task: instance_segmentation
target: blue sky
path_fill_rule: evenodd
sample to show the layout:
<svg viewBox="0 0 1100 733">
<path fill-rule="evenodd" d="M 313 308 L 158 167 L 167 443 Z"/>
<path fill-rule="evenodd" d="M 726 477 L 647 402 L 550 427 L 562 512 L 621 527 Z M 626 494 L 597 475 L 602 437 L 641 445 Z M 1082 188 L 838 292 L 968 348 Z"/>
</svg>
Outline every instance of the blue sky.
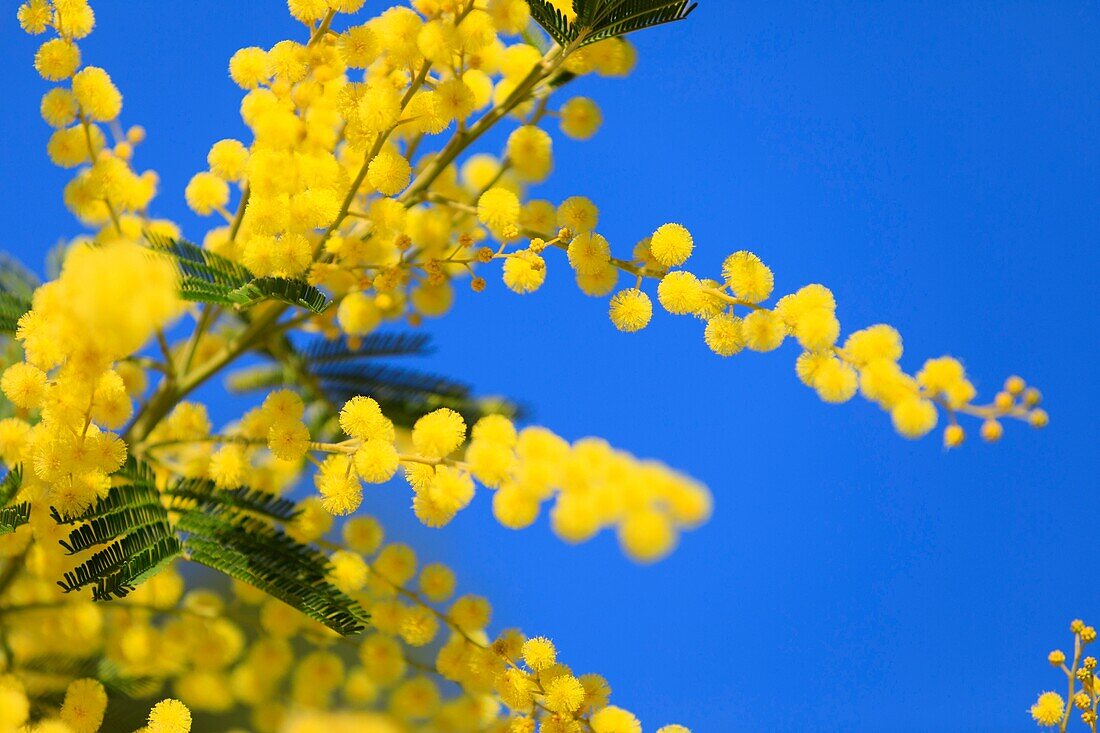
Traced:
<svg viewBox="0 0 1100 733">
<path fill-rule="evenodd" d="M 592 143 L 556 139 L 557 173 L 535 193 L 556 200 L 583 193 L 601 204 L 601 229 L 620 253 L 665 221 L 681 221 L 696 234 L 695 268 L 714 272 L 726 253 L 748 247 L 773 267 L 781 292 L 819 281 L 834 289 L 846 328 L 888 321 L 906 336 L 906 367 L 947 352 L 962 357 L 984 395 L 990 395 L 1015 371 L 1043 389 L 1053 423 L 1041 433 L 1013 423 L 999 445 L 970 444 L 947 455 L 935 437 L 914 444 L 895 436 L 885 415 L 865 403 L 825 406 L 793 377 L 794 348 L 721 360 L 704 349 L 698 324 L 661 315 L 640 335 L 619 335 L 606 320 L 606 303 L 579 294 L 563 260 L 551 262 L 548 286 L 522 299 L 495 285 L 481 297 L 464 293 L 451 317 L 428 326 L 439 349 L 424 365 L 468 381 L 485 394 L 506 394 L 532 406 L 536 419 L 570 438 L 597 434 L 641 456 L 657 457 L 708 482 L 717 497 L 715 518 L 657 566 L 638 568 L 623 559 L 610 536 L 574 549 L 552 538 L 544 521 L 519 534 L 495 526 L 484 494 L 445 531 L 426 530 L 410 520 L 407 490 L 397 485 L 369 492 L 366 504 L 427 559 L 450 559 L 464 588 L 492 597 L 497 625 L 551 635 L 577 672 L 602 671 L 612 682 L 614 700 L 638 713 L 649 730 L 673 721 L 708 731 L 1022 731 L 1034 728 L 1025 711 L 1037 692 L 1063 685 L 1044 660 L 1051 647 L 1066 645 L 1071 617 L 1100 618 L 1094 561 L 1082 550 L 1095 536 L 1097 382 L 1095 287 L 1100 239 L 1100 104 L 1100 7 L 1091 2 L 704 2 L 688 22 L 638 35 L 639 66 L 629 80 L 581 80 L 575 88 L 602 104 L 607 124 Z M 108 68 L 125 95 L 124 121 L 149 128 L 137 162 L 162 175 L 156 213 L 177 219 L 196 240 L 209 225 L 186 212 L 182 188 L 218 138 L 243 134 L 225 61 L 241 45 L 267 45 L 295 31 L 280 2 L 203 2 L 95 4 L 100 26 L 83 45 L 86 61 Z M 7 63 L 0 191 L 5 246 L 35 266 L 52 243 L 79 230 L 60 202 L 66 174 L 48 165 L 37 100 L 47 87 L 29 65 L 35 45 L 7 17 L 0 30 Z"/>
</svg>

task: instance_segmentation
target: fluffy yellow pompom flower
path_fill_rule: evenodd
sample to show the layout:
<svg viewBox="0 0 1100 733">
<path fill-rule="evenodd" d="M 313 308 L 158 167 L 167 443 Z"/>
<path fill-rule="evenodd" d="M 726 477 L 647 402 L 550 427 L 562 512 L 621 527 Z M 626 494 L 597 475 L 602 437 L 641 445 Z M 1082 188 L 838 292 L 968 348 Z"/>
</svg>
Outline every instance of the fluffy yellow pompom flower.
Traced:
<svg viewBox="0 0 1100 733">
<path fill-rule="evenodd" d="M 207 161 L 212 173 L 227 181 L 236 181 L 241 179 L 245 173 L 249 158 L 249 151 L 240 141 L 233 139 L 224 139 L 214 143 L 207 156 Z"/>
<path fill-rule="evenodd" d="M 344 524 L 342 532 L 343 538 L 348 547 L 356 552 L 366 555 L 374 554 L 380 546 L 384 538 L 384 529 L 375 517 L 364 516 L 348 519 Z"/>
<path fill-rule="evenodd" d="M 337 310 L 337 319 L 344 332 L 352 336 L 367 336 L 381 325 L 382 314 L 376 304 L 374 297 L 362 292 L 355 292 L 347 295 L 341 302 Z"/>
<path fill-rule="evenodd" d="M 594 733 L 642 733 L 641 724 L 635 716 L 627 710 L 614 706 L 608 706 L 593 714 L 590 720 L 590 724 Z"/>
<path fill-rule="evenodd" d="M 501 233 L 506 227 L 517 226 L 521 210 L 519 199 L 513 192 L 499 186 L 490 189 L 480 196 L 477 205 L 477 216 L 479 221 L 495 233 Z"/>
<path fill-rule="evenodd" d="M 21 319 L 17 337 L 22 341 L 30 362 L 41 368 L 56 366 L 68 355 L 95 356 L 105 363 L 133 353 L 157 331 L 171 322 L 180 312 L 177 271 L 166 258 L 150 257 L 148 250 L 136 244 L 117 242 L 100 246 L 75 246 L 71 248 L 59 279 L 40 288 L 35 292 L 32 311 Z M 95 343 L 87 341 L 86 334 L 95 334 Z"/>
<path fill-rule="evenodd" d="M 301 459 L 307 453 L 310 436 L 307 426 L 299 421 L 272 425 L 269 431 L 267 444 L 270 451 L 277 457 L 284 460 L 292 461 Z"/>
<path fill-rule="evenodd" d="M 635 332 L 644 328 L 650 322 L 652 315 L 652 304 L 648 295 L 636 287 L 618 292 L 611 298 L 609 308 L 610 318 L 618 330 L 625 332 Z"/>
<path fill-rule="evenodd" d="M 593 275 L 603 271 L 610 261 L 610 245 L 604 237 L 595 233 L 586 232 L 576 235 L 568 246 L 567 253 L 569 263 L 579 275 Z"/>
<path fill-rule="evenodd" d="M 254 89 L 268 81 L 272 75 L 271 61 L 266 51 L 258 47 L 248 47 L 236 51 L 230 59 L 229 66 L 229 73 L 232 80 L 240 87 L 247 90 Z"/>
<path fill-rule="evenodd" d="M 440 114 L 447 120 L 464 120 L 473 112 L 477 105 L 475 95 L 472 89 L 461 79 L 451 79 L 437 86 L 435 91 L 436 105 Z"/>
<path fill-rule="evenodd" d="M 100 729 L 107 704 L 107 696 L 102 684 L 94 679 L 76 679 L 68 685 L 60 713 L 61 720 L 71 729 L 72 733 L 94 733 Z"/>
<path fill-rule="evenodd" d="M 575 235 L 591 232 L 597 226 L 599 219 L 599 210 L 590 199 L 580 196 L 575 196 L 566 199 L 557 209 L 557 222 L 559 226 L 567 228 Z"/>
<path fill-rule="evenodd" d="M 435 477 L 428 488 L 427 495 L 435 507 L 448 514 L 453 514 L 469 505 L 475 493 L 475 486 L 469 475 L 449 466 L 437 466 Z"/>
<path fill-rule="evenodd" d="M 693 251 L 693 238 L 689 231 L 680 224 L 670 223 L 661 226 L 653 234 L 650 241 L 650 251 L 653 257 L 661 264 L 667 267 L 679 266 L 687 260 Z"/>
<path fill-rule="evenodd" d="M 190 711 L 183 703 L 175 699 L 166 699 L 156 704 L 151 710 L 148 717 L 147 733 L 190 733 L 192 720 Z"/>
<path fill-rule="evenodd" d="M 794 327 L 794 335 L 804 349 L 811 351 L 819 351 L 831 347 L 835 344 L 840 332 L 840 323 L 831 311 L 820 308 L 815 308 L 801 314 Z"/>
<path fill-rule="evenodd" d="M 15 677 L 9 675 L 0 677 L 0 725 L 5 730 L 17 731 L 27 721 L 30 711 L 30 705 L 21 682 Z"/>
<path fill-rule="evenodd" d="M 226 205 L 229 199 L 229 189 L 225 180 L 212 173 L 206 172 L 201 172 L 194 175 L 185 188 L 185 198 L 188 205 L 195 213 L 202 215 L 208 215 Z"/>
<path fill-rule="evenodd" d="M 40 407 L 47 393 L 47 375 L 41 370 L 30 364 L 19 362 L 7 368 L 0 379 L 0 387 L 5 395 L 15 406 L 25 409 L 34 409 Z"/>
<path fill-rule="evenodd" d="M 337 45 L 341 58 L 349 68 L 366 69 L 377 57 L 380 51 L 377 37 L 368 25 L 361 25 L 349 28 L 340 35 Z"/>
<path fill-rule="evenodd" d="M 671 724 L 660 727 L 657 731 L 657 733 L 691 733 L 690 729 L 680 724 Z"/>
<path fill-rule="evenodd" d="M 517 484 L 505 484 L 494 493 L 492 507 L 493 515 L 502 526 L 515 530 L 524 529 L 534 523 L 540 513 L 540 504 L 538 496 Z"/>
<path fill-rule="evenodd" d="M 560 126 L 563 133 L 571 138 L 579 140 L 588 140 L 596 134 L 603 122 L 601 110 L 593 100 L 583 97 L 574 97 L 565 103 L 560 110 Z"/>
<path fill-rule="evenodd" d="M 454 592 L 456 585 L 456 579 L 454 573 L 445 565 L 437 563 L 425 565 L 421 572 L 419 582 L 421 592 L 430 600 L 437 603 L 447 600 Z"/>
<path fill-rule="evenodd" d="M 281 389 L 269 393 L 260 408 L 264 417 L 274 424 L 298 421 L 302 419 L 304 412 L 304 402 L 299 395 L 289 389 Z"/>
<path fill-rule="evenodd" d="M 287 0 L 288 9 L 292 17 L 301 22 L 309 25 L 323 18 L 329 8 L 328 0 Z"/>
<path fill-rule="evenodd" d="M 782 319 L 773 311 L 764 309 L 751 312 L 742 320 L 742 332 L 746 346 L 753 351 L 764 352 L 772 351 L 781 345 L 786 335 L 786 327 Z"/>
<path fill-rule="evenodd" d="M 670 313 L 680 315 L 694 313 L 701 305 L 703 301 L 702 285 L 695 275 L 686 271 L 675 271 L 669 273 L 662 278 L 658 286 L 658 299 L 662 306 Z"/>
<path fill-rule="evenodd" d="M 44 120 L 52 127 L 61 128 L 70 124 L 75 120 L 78 110 L 76 100 L 69 90 L 58 87 L 50 90 L 42 98 L 40 106 L 40 112 Z"/>
<path fill-rule="evenodd" d="M 572 713 L 579 709 L 585 698 L 584 686 L 571 674 L 562 674 L 552 679 L 546 687 L 546 706 L 550 711 L 565 713 Z"/>
<path fill-rule="evenodd" d="M 545 282 L 547 271 L 544 259 L 539 255 L 529 250 L 523 250 L 508 256 L 505 260 L 502 274 L 503 280 L 507 287 L 516 293 L 525 294 L 538 290 Z"/>
<path fill-rule="evenodd" d="M 886 359 L 897 362 L 901 357 L 903 352 L 901 335 L 892 327 L 884 324 L 878 324 L 852 333 L 845 342 L 843 347 L 846 357 L 855 364 L 861 366 L 876 359 Z"/>
<path fill-rule="evenodd" d="M 647 563 L 654 562 L 666 556 L 675 547 L 677 540 L 677 533 L 666 516 L 655 509 L 641 509 L 630 512 L 621 523 L 618 530 L 618 538 L 625 553 L 637 562 Z"/>
<path fill-rule="evenodd" d="M 952 387 L 965 379 L 965 370 L 963 366 L 957 359 L 947 356 L 927 360 L 916 376 L 918 383 L 934 394 L 940 394 L 948 392 Z"/>
<path fill-rule="evenodd" d="M 929 400 L 914 396 L 902 400 L 892 407 L 891 415 L 894 426 L 898 433 L 907 438 L 916 439 L 924 436 L 934 428 L 938 419 L 938 415 L 935 405 Z"/>
<path fill-rule="evenodd" d="M 405 158 L 393 150 L 388 149 L 382 151 L 372 159 L 368 167 L 367 180 L 380 193 L 384 195 L 392 195 L 400 192 L 408 185 L 412 171 L 411 166 Z"/>
<path fill-rule="evenodd" d="M 321 495 L 321 508 L 330 515 L 343 516 L 349 514 L 358 508 L 362 500 L 362 486 L 351 470 L 351 459 L 348 455 L 338 454 L 327 457 L 314 477 L 314 483 Z"/>
<path fill-rule="evenodd" d="M 86 0 L 54 0 L 55 9 L 61 16 L 59 26 L 67 36 L 75 38 L 83 38 L 90 34 L 95 24 L 95 18 L 94 13 Z"/>
<path fill-rule="evenodd" d="M 356 451 L 354 455 L 354 462 L 357 474 L 367 483 L 380 484 L 390 480 L 396 473 L 399 463 L 399 457 L 396 449 L 392 443 L 387 440 L 376 439 L 364 442 Z"/>
<path fill-rule="evenodd" d="M 530 18 L 530 9 L 525 0 L 488 0 L 487 11 L 497 29 L 503 33 L 512 34 L 520 33 L 525 29 Z"/>
<path fill-rule="evenodd" d="M 312 261 L 312 248 L 309 241 L 303 235 L 296 233 L 285 233 L 278 237 L 266 236 L 253 236 L 245 242 L 242 262 L 257 276 L 295 277 L 307 269 Z"/>
<path fill-rule="evenodd" d="M 474 438 L 466 452 L 466 461 L 472 474 L 483 484 L 492 488 L 498 487 L 511 477 L 516 465 L 516 459 L 513 451 L 509 446 L 493 441 L 481 440 Z"/>
<path fill-rule="evenodd" d="M 244 452 L 244 446 L 231 444 L 223 446 L 213 453 L 210 458 L 208 472 L 217 487 L 231 489 L 241 486 L 244 482 L 246 470 L 248 464 Z"/>
<path fill-rule="evenodd" d="M 1065 703 L 1063 698 L 1055 692 L 1043 692 L 1038 698 L 1036 703 L 1031 706 L 1030 711 L 1032 718 L 1041 726 L 1052 727 L 1060 723 L 1065 713 Z"/>
<path fill-rule="evenodd" d="M 746 346 L 742 330 L 742 319 L 728 313 L 721 313 L 708 320 L 704 335 L 705 343 L 714 353 L 726 357 L 739 353 Z"/>
<path fill-rule="evenodd" d="M 722 274 L 726 283 L 737 297 L 751 303 L 759 303 L 770 296 L 774 287 L 774 277 L 772 271 L 753 253 L 746 251 L 739 251 L 732 254 L 725 259 L 722 266 Z"/>
<path fill-rule="evenodd" d="M 377 440 L 393 442 L 395 435 L 393 423 L 383 414 L 379 405 L 373 398 L 362 396 L 356 396 L 346 403 L 341 410 L 339 417 L 339 423 L 343 431 L 350 436 L 364 441 Z"/>
<path fill-rule="evenodd" d="M 456 625 L 467 633 L 471 633 L 484 630 L 491 620 L 492 608 L 488 600 L 483 597 L 474 595 L 465 595 L 456 600 L 452 605 L 449 611 L 449 615 Z"/>
<path fill-rule="evenodd" d="M 517 442 L 517 433 L 514 423 L 504 415 L 493 414 L 480 418 L 472 428 L 471 435 L 476 440 L 496 443 L 512 448 Z"/>
<path fill-rule="evenodd" d="M 49 40 L 42 44 L 36 52 L 34 60 L 34 66 L 37 72 L 45 79 L 49 81 L 58 81 L 72 76 L 80 64 L 81 58 L 80 51 L 76 44 L 69 41 L 58 38 Z"/>
<path fill-rule="evenodd" d="M 86 67 L 72 77 L 72 92 L 78 104 L 89 119 L 101 121 L 109 121 L 115 119 L 122 110 L 122 96 L 106 71 L 98 67 Z"/>
<path fill-rule="evenodd" d="M 52 16 L 52 11 L 46 0 L 29 0 L 20 6 L 17 12 L 17 18 L 21 28 L 25 32 L 32 35 L 42 34 L 50 24 Z"/>
<path fill-rule="evenodd" d="M 533 125 L 522 125 L 511 133 L 506 143 L 506 152 L 508 159 L 512 162 L 513 168 L 524 181 L 539 182 L 545 179 L 551 171 L 553 165 L 551 137 L 544 130 Z"/>
<path fill-rule="evenodd" d="M 834 358 L 828 358 L 822 362 L 814 372 L 813 379 L 813 384 L 819 396 L 823 401 L 831 403 L 841 403 L 850 400 L 856 393 L 858 386 L 858 376 L 854 368 Z"/>
<path fill-rule="evenodd" d="M 329 559 L 332 567 L 329 576 L 334 585 L 344 592 L 350 594 L 358 592 L 366 585 L 369 571 L 367 564 L 358 553 L 339 550 L 333 553 Z"/>
<path fill-rule="evenodd" d="M 466 438 L 466 424 L 460 414 L 448 408 L 441 408 L 419 418 L 414 425 L 412 436 L 414 446 L 425 458 L 442 459 L 458 448 Z"/>
<path fill-rule="evenodd" d="M 545 637 L 535 637 L 523 643 L 521 652 L 524 663 L 532 670 L 539 671 L 550 668 L 556 661 L 556 649 L 551 640 Z"/>
</svg>

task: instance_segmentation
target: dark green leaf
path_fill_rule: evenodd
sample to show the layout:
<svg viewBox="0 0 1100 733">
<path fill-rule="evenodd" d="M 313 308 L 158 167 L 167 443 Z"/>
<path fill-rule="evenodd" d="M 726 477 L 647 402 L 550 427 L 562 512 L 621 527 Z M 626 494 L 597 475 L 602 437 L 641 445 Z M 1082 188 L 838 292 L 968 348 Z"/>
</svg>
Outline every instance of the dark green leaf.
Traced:
<svg viewBox="0 0 1100 733">
<path fill-rule="evenodd" d="M 319 289 L 303 281 L 274 277 L 265 277 L 255 279 L 232 291 L 229 296 L 243 307 L 248 307 L 267 300 L 275 300 L 307 309 L 319 314 L 327 310 L 331 303 Z"/>
<path fill-rule="evenodd" d="M 16 495 L 19 491 L 22 485 L 23 468 L 21 464 L 11 469 L 0 483 L 0 507 L 9 503 Z"/>
<path fill-rule="evenodd" d="M 275 521 L 284 522 L 291 521 L 298 512 L 296 503 L 270 493 L 246 487 L 231 489 L 220 489 L 211 481 L 204 479 L 182 479 L 166 492 L 169 510 L 179 512 L 204 511 L 222 509 L 233 509 L 268 518 Z"/>
<path fill-rule="evenodd" d="M 575 42 L 580 47 L 609 38 L 684 19 L 695 9 L 697 3 L 687 0 L 574 0 L 573 6 L 577 17 L 572 23 L 548 0 L 527 0 L 533 18 L 560 45 L 565 46 Z"/>
<path fill-rule="evenodd" d="M 19 527 L 27 523 L 30 517 L 30 504 L 25 502 L 19 504 L 11 505 L 0 508 L 0 535 L 4 535 L 13 532 Z"/>
</svg>

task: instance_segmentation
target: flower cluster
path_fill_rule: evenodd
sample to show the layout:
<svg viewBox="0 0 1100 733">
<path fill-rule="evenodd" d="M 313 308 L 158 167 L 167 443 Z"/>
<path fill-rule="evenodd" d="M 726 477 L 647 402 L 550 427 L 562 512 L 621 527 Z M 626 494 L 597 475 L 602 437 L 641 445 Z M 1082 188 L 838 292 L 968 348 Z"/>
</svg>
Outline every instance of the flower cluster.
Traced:
<svg viewBox="0 0 1100 733">
<path fill-rule="evenodd" d="M 960 446 L 966 437 L 957 415 L 981 417 L 980 437 L 992 443 L 1003 435 L 1003 418 L 1017 418 L 1039 429 L 1050 421 L 1046 411 L 1038 407 L 1042 395 L 1017 376 L 1009 377 L 990 405 L 974 404 L 977 392 L 960 361 L 950 356 L 928 359 L 914 376 L 907 373 L 898 365 L 903 353 L 902 337 L 893 327 L 881 323 L 851 333 L 842 342 L 835 295 L 822 284 L 810 284 L 777 299 L 771 308 L 765 305 L 774 294 L 774 274 L 755 253 L 742 250 L 725 257 L 719 278 L 702 277 L 682 268 L 694 250 L 694 239 L 688 230 L 676 222 L 663 225 L 634 247 L 631 260 L 616 259 L 606 238 L 593 231 L 598 222 L 598 209 L 587 199 L 573 197 L 556 209 L 547 202 L 531 202 L 531 210 L 543 209 L 545 216 L 529 216 L 557 226 L 552 234 L 525 225 L 532 237 L 528 247 L 506 256 L 504 283 L 518 293 L 533 292 L 546 280 L 546 263 L 541 253 L 550 245 L 565 250 L 580 289 L 590 296 L 610 295 L 623 273 L 636 279 L 634 285 L 611 294 L 608 314 L 616 329 L 630 333 L 644 329 L 653 317 L 653 302 L 642 286 L 647 279 L 657 281 L 656 298 L 669 314 L 696 318 L 704 323 L 703 336 L 708 349 L 725 358 L 744 351 L 767 352 L 778 349 L 788 338 L 794 340 L 802 351 L 795 363 L 797 377 L 826 403 L 844 403 L 859 393 L 890 414 L 896 432 L 910 439 L 922 438 L 937 426 L 940 408 L 949 418 L 942 437 L 947 448 Z M 481 204 L 478 217 L 487 224 Z"/>
<path fill-rule="evenodd" d="M 1031 716 L 1038 725 L 1045 727 L 1057 727 L 1061 733 L 1066 731 L 1075 709 L 1083 721 L 1093 733 L 1097 730 L 1097 709 L 1100 702 L 1100 678 L 1097 674 L 1097 658 L 1086 654 L 1086 648 L 1097 640 L 1097 630 L 1077 618 L 1070 623 L 1070 630 L 1074 638 L 1072 658 L 1063 651 L 1057 649 L 1050 652 L 1047 658 L 1050 665 L 1062 671 L 1068 682 L 1068 695 L 1066 699 L 1052 691 L 1042 692 L 1030 709 Z"/>
<path fill-rule="evenodd" d="M 178 407 L 150 437 L 160 460 L 173 462 L 185 476 L 209 476 L 218 486 L 234 489 L 246 483 L 280 492 L 286 484 L 257 480 L 256 470 L 284 465 L 288 477 L 304 456 L 322 455 L 314 480 L 323 510 L 338 517 L 354 513 L 363 502 L 363 484 L 385 484 L 401 470 L 413 492 L 412 511 L 427 527 L 443 527 L 474 499 L 476 481 L 494 491 L 492 509 L 499 523 L 514 530 L 533 525 L 544 502 L 554 500 L 549 519 L 554 532 L 566 542 L 584 542 L 605 527 L 616 527 L 621 545 L 630 557 L 643 562 L 658 560 L 674 548 L 680 529 L 696 527 L 708 519 L 713 501 L 707 488 L 655 461 L 641 461 L 597 438 L 585 438 L 572 444 L 541 426 L 518 429 L 509 418 L 495 413 L 479 419 L 469 432 L 461 414 L 443 407 L 418 418 L 411 431 L 398 431 L 374 399 L 360 395 L 343 405 L 338 421 L 348 439 L 337 443 L 314 442 L 304 421 L 305 406 L 298 394 L 280 389 L 228 431 L 214 436 L 202 407 L 188 402 Z"/>
</svg>

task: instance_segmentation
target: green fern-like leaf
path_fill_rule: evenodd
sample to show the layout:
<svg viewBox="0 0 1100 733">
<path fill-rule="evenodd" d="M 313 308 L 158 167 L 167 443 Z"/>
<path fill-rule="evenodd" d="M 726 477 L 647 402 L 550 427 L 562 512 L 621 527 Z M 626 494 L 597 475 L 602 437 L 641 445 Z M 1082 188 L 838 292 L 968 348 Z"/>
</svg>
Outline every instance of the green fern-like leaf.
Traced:
<svg viewBox="0 0 1100 733">
<path fill-rule="evenodd" d="M 565 46 L 576 37 L 572 25 L 555 5 L 548 0 L 527 0 L 531 13 L 532 18 L 561 46 Z"/>
<path fill-rule="evenodd" d="M 334 340 L 316 339 L 302 347 L 301 352 L 311 364 L 325 364 L 352 360 L 399 356 L 420 356 L 430 353 L 430 336 L 419 333 L 375 333 L 360 339 L 354 349 L 349 345 L 347 339 L 343 337 Z"/>
<path fill-rule="evenodd" d="M 33 293 L 41 284 L 40 279 L 28 268 L 15 258 L 8 254 L 0 252 L 0 291 L 12 294 L 28 302 L 32 299 Z"/>
<path fill-rule="evenodd" d="M 144 237 L 152 251 L 170 258 L 179 270 L 181 297 L 187 300 L 225 306 L 247 308 L 267 300 L 276 300 L 321 313 L 331 304 L 321 291 L 301 280 L 270 277 L 257 278 L 244 266 L 193 243 L 147 232 Z"/>
<path fill-rule="evenodd" d="M 182 515 L 178 527 L 187 535 L 184 544 L 190 559 L 219 571 L 262 590 L 343 635 L 353 634 L 362 630 L 366 615 L 355 601 L 328 582 L 329 561 L 323 554 L 298 542 L 271 525 L 252 518 L 239 516 L 229 509 L 220 508 L 214 513 L 189 512 Z"/>
<path fill-rule="evenodd" d="M 90 587 L 94 601 L 121 599 L 181 555 L 251 584 L 344 635 L 362 630 L 366 615 L 356 602 L 328 582 L 329 562 L 325 554 L 294 539 L 275 525 L 292 520 L 298 511 L 294 502 L 250 488 L 220 489 L 211 481 L 199 479 L 179 479 L 160 493 L 151 467 L 131 457 L 115 476 L 130 483 L 113 487 L 106 496 L 75 516 L 63 516 L 54 508 L 51 513 L 56 523 L 75 526 L 60 544 L 73 556 L 101 547 L 57 582 L 66 593 Z M 169 520 L 169 513 L 178 518 L 174 527 Z"/>
<path fill-rule="evenodd" d="M 697 4 L 691 0 L 574 0 L 575 20 L 571 22 L 548 0 L 528 0 L 532 17 L 558 44 L 565 46 L 574 43 L 581 47 L 612 37 L 625 35 L 629 33 L 684 19 L 694 10 Z"/>
<path fill-rule="evenodd" d="M 251 281 L 254 277 L 248 269 L 226 258 L 200 246 L 185 240 L 179 240 L 150 232 L 145 235 L 151 249 L 159 253 L 169 256 L 175 263 L 183 280 L 192 279 L 205 283 L 227 286 L 231 289 L 239 288 Z"/>
<path fill-rule="evenodd" d="M 182 546 L 173 531 L 155 483 L 155 475 L 148 465 L 131 457 L 116 475 L 133 483 L 111 487 L 108 494 L 77 515 L 64 516 L 51 507 L 51 515 L 59 525 L 77 525 L 60 544 L 70 555 L 80 554 L 100 545 L 106 545 L 64 576 L 58 583 L 66 593 L 93 585 L 93 600 L 107 600 L 125 596 L 143 581 L 156 573 L 181 554 Z"/>
<path fill-rule="evenodd" d="M 4 253 L 0 253 L 0 333 L 14 334 L 21 316 L 31 309 L 31 302 L 34 291 L 40 284 L 38 277 L 16 259 Z"/>
<path fill-rule="evenodd" d="M 139 528 L 94 554 L 71 571 L 65 573 L 58 585 L 67 593 L 94 584 L 93 599 L 97 601 L 123 597 L 136 588 L 138 584 L 151 577 L 180 555 L 182 548 L 180 541 L 164 523 Z"/>
<path fill-rule="evenodd" d="M 263 517 L 273 521 L 286 522 L 291 520 L 299 513 L 296 504 L 273 494 L 246 487 L 231 489 L 220 489 L 211 481 L 204 479 L 184 479 L 179 481 L 166 492 L 169 511 L 188 512 L 199 510 L 229 509 Z"/>
<path fill-rule="evenodd" d="M 22 485 L 23 469 L 21 464 L 12 468 L 0 483 L 0 507 L 7 505 L 17 494 Z"/>
<path fill-rule="evenodd" d="M 123 508 L 114 512 L 97 517 L 81 524 L 69 533 L 67 538 L 58 542 L 70 555 L 79 553 L 98 545 L 106 544 L 131 533 L 151 527 L 168 528 L 167 513 L 161 505 L 157 504 Z"/>
<path fill-rule="evenodd" d="M 113 487 L 105 497 L 96 501 L 93 505 L 76 515 L 61 515 L 56 508 L 51 508 L 51 515 L 57 524 L 75 524 L 105 517 L 124 510 L 147 507 L 161 507 L 159 494 L 151 483 L 142 483 L 131 477 L 125 477 L 135 481 L 135 483 Z"/>
<path fill-rule="evenodd" d="M 9 534 L 28 522 L 30 517 L 30 504 L 26 502 L 23 503 L 0 507 L 0 535 Z"/>
<path fill-rule="evenodd" d="M 234 290 L 230 295 L 241 307 L 248 307 L 267 300 L 274 300 L 307 309 L 319 314 L 327 310 L 332 303 L 319 289 L 303 281 L 274 277 L 264 277 L 255 279 Z"/>
<path fill-rule="evenodd" d="M 19 319 L 31 309 L 30 303 L 8 293 L 0 292 L 0 333 L 14 334 L 18 327 Z"/>
</svg>

